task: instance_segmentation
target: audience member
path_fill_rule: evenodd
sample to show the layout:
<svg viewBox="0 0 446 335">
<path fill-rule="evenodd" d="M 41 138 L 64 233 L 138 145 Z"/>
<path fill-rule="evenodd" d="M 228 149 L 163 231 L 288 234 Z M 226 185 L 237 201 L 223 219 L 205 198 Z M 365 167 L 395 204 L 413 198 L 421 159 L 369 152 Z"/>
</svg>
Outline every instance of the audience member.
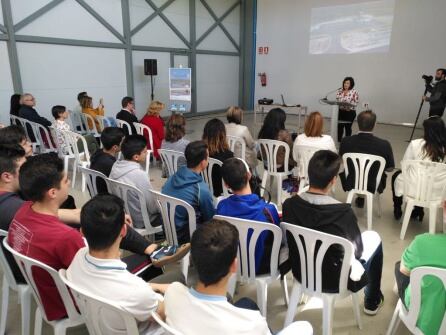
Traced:
<svg viewBox="0 0 446 335">
<path fill-rule="evenodd" d="M 213 200 L 208 186 L 202 179 L 201 172 L 205 170 L 208 164 L 208 152 L 206 143 L 202 141 L 196 141 L 188 144 L 185 150 L 185 155 L 187 166 L 182 167 L 172 176 L 170 176 L 162 188 L 162 193 L 185 201 L 193 207 L 195 211 L 197 224 L 198 226 L 208 221 L 213 217 L 215 212 L 213 204 Z M 185 208 L 177 207 L 175 215 L 175 221 L 177 236 L 179 244 L 189 242 L 190 238 L 188 217 Z"/>
<path fill-rule="evenodd" d="M 66 122 L 65 121 L 69 116 L 68 111 L 67 111 L 65 106 L 57 105 L 52 107 L 52 114 L 55 120 L 52 125 L 54 129 L 58 130 L 58 132 L 56 132 L 56 137 L 57 145 L 62 148 L 62 152 L 66 152 L 68 151 L 64 148 L 66 147 L 65 138 L 61 132 L 61 131 L 65 131 L 70 130 L 70 125 Z"/>
<path fill-rule="evenodd" d="M 166 107 L 162 102 L 156 100 L 151 102 L 147 110 L 146 115 L 142 118 L 140 122 L 150 128 L 152 133 L 153 147 L 154 148 L 150 148 L 150 144 L 148 138 L 148 134 L 144 134 L 148 143 L 148 148 L 152 150 L 155 160 L 160 158 L 158 151 L 164 138 L 164 122 L 160 115 L 161 111 Z"/>
<path fill-rule="evenodd" d="M 205 125 L 202 138 L 205 143 L 207 144 L 209 152 L 209 157 L 216 159 L 222 162 L 224 162 L 226 159 L 234 157 L 234 153 L 230 150 L 226 137 L 226 130 L 224 125 L 222 121 L 215 118 L 208 121 Z M 212 181 L 213 193 L 215 197 L 222 195 L 223 191 L 222 183 L 222 179 L 220 170 L 220 166 L 214 165 L 212 172 Z"/>
<path fill-rule="evenodd" d="M 232 106 L 227 109 L 226 116 L 228 122 L 225 126 L 227 135 L 239 137 L 243 139 L 246 145 L 245 156 L 245 160 L 248 164 L 251 170 L 255 171 L 258 163 L 256 154 L 255 149 L 255 143 L 249 130 L 246 126 L 242 125 L 243 111 L 240 107 Z M 235 157 L 241 157 L 241 145 L 237 143 L 234 150 Z"/>
<path fill-rule="evenodd" d="M 137 124 L 138 120 L 135 114 L 135 106 L 133 97 L 132 97 L 127 96 L 122 99 L 121 104 L 122 108 L 120 112 L 117 113 L 116 118 L 117 119 L 127 122 L 130 125 L 132 134 L 137 134 L 136 129 L 133 124 L 135 121 Z M 129 134 L 127 127 L 123 127 L 126 136 L 130 135 Z"/>
<path fill-rule="evenodd" d="M 289 146 L 290 150 L 288 163 L 290 168 L 294 167 L 296 164 L 292 156 L 292 149 L 293 143 L 292 138 L 290 134 L 285 128 L 286 114 L 284 110 L 280 108 L 272 108 L 267 114 L 258 135 L 258 139 L 265 139 L 276 140 L 284 142 Z M 277 153 L 276 160 L 278 171 L 284 171 L 285 153 L 285 148 L 280 148 Z M 266 154 L 263 148 L 261 148 L 262 154 Z M 267 162 L 263 162 L 265 166 Z"/>
<path fill-rule="evenodd" d="M 94 119 L 95 125 L 97 130 L 100 131 L 102 130 L 100 126 L 100 124 L 98 120 L 96 120 L 96 116 L 104 116 L 105 110 L 104 112 L 103 98 L 100 98 L 98 107 L 97 108 L 93 108 L 93 100 L 91 97 L 87 96 L 83 96 L 81 102 L 82 109 L 82 113 L 88 114 L 89 115 Z M 88 125 L 89 129 L 93 129 L 93 125 L 89 119 L 88 121 Z"/>
<path fill-rule="evenodd" d="M 89 247 L 84 247 L 78 250 L 67 271 L 67 278 L 81 289 L 112 302 L 133 315 L 137 320 L 140 333 L 145 333 L 158 327 L 149 314 L 154 310 L 164 318 L 163 296 L 156 292 L 164 293 L 170 283 L 174 281 L 185 282 L 180 272 L 173 271 L 152 279 L 149 284 L 139 277 L 127 271 L 127 264 L 120 259 L 120 247 L 123 237 L 127 234 L 128 226 L 125 221 L 124 203 L 121 199 L 113 195 L 99 195 L 86 203 L 82 209 L 81 216 L 81 230 L 87 241 Z M 121 318 L 117 317 L 115 312 L 99 309 L 90 312 L 100 316 L 100 327 L 103 333 L 112 334 L 120 334 L 125 331 L 125 324 Z"/>
<path fill-rule="evenodd" d="M 5 127 L 0 129 L 0 144 L 19 144 L 25 151 L 26 158 L 33 155 L 33 149 L 31 144 L 27 138 L 23 128 L 17 125 L 10 125 L 12 126 Z"/>
<path fill-rule="evenodd" d="M 359 129 L 359 134 L 343 138 L 340 144 L 339 153 L 341 157 L 346 153 L 360 153 L 380 156 L 385 159 L 385 171 L 382 176 L 380 183 L 376 186 L 376 178 L 378 171 L 378 163 L 376 162 L 370 169 L 367 188 L 369 192 L 373 193 L 377 190 L 380 194 L 385 190 L 387 176 L 386 173 L 392 171 L 395 166 L 392 148 L 389 142 L 373 135 L 373 131 L 376 123 L 376 114 L 369 110 L 359 113 L 357 120 Z M 349 173 L 346 178 L 344 171 L 340 175 L 341 183 L 345 192 L 349 191 L 355 186 L 355 170 L 352 162 L 348 161 L 348 169 Z M 356 197 L 356 205 L 361 208 L 364 206 L 364 197 Z"/>
<path fill-rule="evenodd" d="M 232 191 L 232 195 L 218 203 L 216 211 L 218 215 L 222 215 L 244 219 L 272 223 L 278 226 L 280 222 L 279 214 L 275 205 L 267 203 L 261 198 L 257 194 L 253 194 L 250 185 L 251 174 L 248 165 L 242 160 L 238 158 L 229 158 L 224 162 L 221 170 L 223 179 L 227 187 Z M 267 232 L 262 232 L 260 235 L 256 245 L 255 255 L 256 273 L 258 274 L 267 273 L 270 269 L 270 260 L 273 236 Z M 282 274 L 286 274 L 290 269 L 288 263 L 280 267 Z"/>
<path fill-rule="evenodd" d="M 164 139 L 161 144 L 161 149 L 173 150 L 185 153 L 184 152 L 186 147 L 190 142 L 190 141 L 184 138 L 185 134 L 185 129 L 186 121 L 183 115 L 179 114 L 172 114 L 169 118 L 166 124 L 166 135 Z M 178 168 L 186 164 L 185 159 L 180 158 L 178 161 Z M 163 176 L 167 176 L 167 168 L 163 163 Z"/>
<path fill-rule="evenodd" d="M 209 224 L 204 225 L 196 230 L 193 234 L 191 242 L 191 253 L 192 261 L 198 274 L 198 282 L 194 288 L 189 288 L 179 283 L 174 283 L 169 286 L 165 294 L 165 307 L 166 321 L 170 326 L 180 330 L 185 335 L 205 334 L 238 335 L 271 335 L 265 318 L 261 315 L 255 303 L 247 298 L 243 298 L 234 304 L 228 302 L 226 294 L 229 278 L 237 272 L 237 256 L 239 237 L 237 229 L 225 221 L 213 220 Z M 312 326 L 307 322 L 295 322 L 278 334 L 293 334 L 305 335 L 312 334 Z"/>
<path fill-rule="evenodd" d="M 147 156 L 147 146 L 146 139 L 141 135 L 130 135 L 122 141 L 121 149 L 124 159 L 115 162 L 110 173 L 111 179 L 126 183 L 136 187 L 143 193 L 146 202 L 151 224 L 153 226 L 158 226 L 162 223 L 158 205 L 156 200 L 150 192 L 153 188 L 148 175 L 143 168 L 141 164 L 145 163 Z M 145 226 L 140 207 L 140 203 L 136 194 L 130 193 L 128 196 L 128 204 L 133 223 L 136 228 L 145 228 Z"/>
<path fill-rule="evenodd" d="M 84 91 L 85 92 L 82 92 L 78 93 L 77 98 L 78 104 L 73 108 L 73 112 L 76 113 L 80 114 L 82 111 L 82 106 L 81 106 L 83 98 L 86 97 L 88 97 L 88 93 Z"/>
<path fill-rule="evenodd" d="M 383 260 L 383 254 L 381 240 L 378 234 L 373 231 L 367 231 L 361 234 L 357 221 L 350 204 L 341 203 L 329 195 L 330 190 L 335 183 L 341 163 L 340 157 L 334 152 L 327 150 L 320 150 L 314 154 L 310 161 L 308 170 L 310 187 L 308 191 L 288 199 L 283 203 L 283 222 L 301 226 L 348 239 L 354 246 L 355 257 L 348 284 L 350 290 L 356 292 L 368 283 L 365 289 L 364 312 L 370 315 L 375 315 L 383 303 L 384 297 L 380 289 Z M 322 266 L 322 287 L 324 292 L 338 292 L 340 272 L 344 253 L 342 248 L 334 246 L 327 251 Z M 287 235 L 289 251 L 293 274 L 297 280 L 301 280 L 299 251 L 295 242 L 291 236 Z"/>
<path fill-rule="evenodd" d="M 20 106 L 20 101 L 21 95 L 19 94 L 12 94 L 10 100 L 10 115 L 17 116 L 19 116 L 19 112 L 21 105 Z"/>
<path fill-rule="evenodd" d="M 322 134 L 324 126 L 324 120 L 322 115 L 317 111 L 313 111 L 308 117 L 305 122 L 304 133 L 297 136 L 296 140 L 294 142 L 294 150 L 296 150 L 296 146 L 301 145 L 305 146 L 309 146 L 323 150 L 330 150 L 334 152 L 337 152 L 333 138 L 329 135 Z"/>
<path fill-rule="evenodd" d="M 423 123 L 424 133 L 423 138 L 412 140 L 407 148 L 402 161 L 413 160 L 421 160 L 435 162 L 446 163 L 446 128 L 442 119 L 436 115 L 427 119 Z M 394 215 L 395 219 L 400 219 L 402 215 L 402 211 L 401 207 L 403 198 L 403 178 L 401 174 L 401 170 L 397 170 L 392 177 L 392 188 L 394 208 Z M 411 216 L 422 221 L 424 214 L 423 208 L 416 206 L 412 212 Z M 437 188 L 442 184 L 434 181 L 433 188 L 434 193 L 442 192 Z M 408 180 L 415 180 L 416 176 L 414 171 L 409 171 Z M 413 195 L 415 184 L 408 184 L 409 195 Z M 444 180 L 446 176 L 439 176 L 438 181 Z"/>
<path fill-rule="evenodd" d="M 123 128 L 111 127 L 106 127 L 102 132 L 100 137 L 103 148 L 99 149 L 91 156 L 90 163 L 90 169 L 101 172 L 107 177 L 109 177 L 114 163 L 116 162 L 116 158 L 117 154 L 121 151 L 121 144 L 123 140 L 125 134 Z M 108 193 L 106 182 L 99 178 L 97 180 L 97 187 L 98 193 Z"/>
<path fill-rule="evenodd" d="M 45 127 L 51 126 L 51 122 L 46 118 L 39 115 L 35 108 L 34 108 L 36 104 L 35 99 L 30 93 L 26 93 L 21 96 L 20 101 L 21 106 L 19 110 L 19 114 L 18 116 L 29 121 L 34 122 L 40 124 Z M 30 125 L 27 125 L 27 132 L 29 135 L 31 142 L 36 142 L 36 138 L 35 138 L 33 130 Z"/>
</svg>

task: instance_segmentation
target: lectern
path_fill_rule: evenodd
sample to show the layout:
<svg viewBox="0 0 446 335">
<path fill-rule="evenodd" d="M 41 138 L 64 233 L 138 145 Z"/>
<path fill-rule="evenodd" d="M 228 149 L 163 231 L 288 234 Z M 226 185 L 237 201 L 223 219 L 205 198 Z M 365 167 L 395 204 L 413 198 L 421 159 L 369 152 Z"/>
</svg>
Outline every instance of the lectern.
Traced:
<svg viewBox="0 0 446 335">
<path fill-rule="evenodd" d="M 324 98 L 319 101 L 324 104 L 330 105 L 332 106 L 331 123 L 331 129 L 330 134 L 334 141 L 337 141 L 337 135 L 338 127 L 337 129 L 338 122 L 339 106 L 346 108 L 355 108 L 356 106 L 352 104 L 346 102 L 342 102 L 335 100 L 329 100 Z"/>
</svg>

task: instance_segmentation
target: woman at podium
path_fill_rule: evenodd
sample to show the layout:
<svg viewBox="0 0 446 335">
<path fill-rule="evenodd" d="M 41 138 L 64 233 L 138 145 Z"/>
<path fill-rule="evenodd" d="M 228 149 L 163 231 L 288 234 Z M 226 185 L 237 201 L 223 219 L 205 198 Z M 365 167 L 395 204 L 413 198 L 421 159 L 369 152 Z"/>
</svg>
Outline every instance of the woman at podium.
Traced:
<svg viewBox="0 0 446 335">
<path fill-rule="evenodd" d="M 359 99 L 358 92 L 354 88 L 355 83 L 353 77 L 347 77 L 343 80 L 342 87 L 337 91 L 336 98 L 337 102 L 344 102 L 352 105 L 350 107 L 339 105 L 338 130 L 337 134 L 338 138 L 338 142 L 341 142 L 345 127 L 345 136 L 351 136 L 352 132 L 352 124 L 356 116 L 356 107 L 358 103 Z"/>
</svg>

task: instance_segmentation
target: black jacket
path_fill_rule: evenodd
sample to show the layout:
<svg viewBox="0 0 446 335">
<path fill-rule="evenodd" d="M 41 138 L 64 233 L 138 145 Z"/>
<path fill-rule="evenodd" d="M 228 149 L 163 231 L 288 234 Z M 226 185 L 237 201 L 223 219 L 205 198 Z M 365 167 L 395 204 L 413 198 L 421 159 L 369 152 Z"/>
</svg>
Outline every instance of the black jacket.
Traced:
<svg viewBox="0 0 446 335">
<path fill-rule="evenodd" d="M 430 110 L 441 110 L 442 113 L 446 106 L 446 80 L 442 80 L 433 85 L 429 84 L 430 85 L 426 85 L 426 89 L 431 93 L 430 97 L 426 100 L 430 103 Z"/>
<path fill-rule="evenodd" d="M 213 192 L 215 197 L 219 197 L 223 192 L 222 182 L 221 169 L 219 166 L 215 165 L 213 168 L 212 173 L 212 180 Z M 219 152 L 212 155 L 209 157 L 219 160 L 224 163 L 225 160 L 234 157 L 234 153 L 230 150 L 226 150 L 226 151 Z"/>
<path fill-rule="evenodd" d="M 352 242 L 355 248 L 355 258 L 359 260 L 363 251 L 363 245 L 361 235 L 356 218 L 353 212 L 350 204 L 340 203 L 336 204 L 318 205 L 312 204 L 304 200 L 298 196 L 293 196 L 285 201 L 283 205 L 283 216 L 282 221 L 292 224 L 312 229 L 326 233 L 342 237 Z M 331 246 L 328 250 L 323 261 L 322 268 L 323 275 L 322 286 L 324 292 L 338 292 L 340 272 L 344 253 L 342 248 L 335 246 Z M 297 280 L 301 281 L 300 260 L 298 248 L 291 234 L 287 233 L 287 238 L 293 275 Z M 354 282 L 349 279 L 348 288 L 352 291 L 357 291 L 367 284 L 367 279 L 365 273 L 359 282 Z M 316 245 L 317 251 L 320 245 Z"/>
<path fill-rule="evenodd" d="M 51 121 L 50 121 L 44 117 L 40 116 L 34 108 L 25 105 L 21 105 L 20 109 L 19 110 L 19 117 L 27 120 L 33 122 L 38 123 L 46 127 L 48 127 L 52 125 Z M 36 140 L 33 135 L 33 131 L 30 128 L 28 124 L 27 126 L 27 133 L 29 134 L 31 142 L 35 142 Z"/>
<path fill-rule="evenodd" d="M 110 174 L 113 165 L 116 161 L 116 158 L 111 155 L 104 152 L 103 149 L 99 149 L 91 156 L 90 163 L 90 168 L 93 170 L 103 173 L 107 178 Z M 97 187 L 98 193 L 107 193 L 107 187 L 104 181 L 98 178 L 97 181 Z"/>
<path fill-rule="evenodd" d="M 138 120 L 136 116 L 126 110 L 122 110 L 116 115 L 116 119 L 117 119 L 128 122 L 130 124 L 132 132 L 133 135 L 137 134 L 136 132 L 136 128 L 134 127 L 133 122 L 138 122 Z M 128 133 L 127 127 L 123 127 L 126 136 L 130 135 Z"/>
</svg>

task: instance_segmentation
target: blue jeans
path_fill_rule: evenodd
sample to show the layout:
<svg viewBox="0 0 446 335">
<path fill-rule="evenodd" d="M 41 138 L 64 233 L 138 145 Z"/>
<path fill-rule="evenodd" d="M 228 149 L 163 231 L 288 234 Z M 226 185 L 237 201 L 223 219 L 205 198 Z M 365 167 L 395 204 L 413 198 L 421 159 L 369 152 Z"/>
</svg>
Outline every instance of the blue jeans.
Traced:
<svg viewBox="0 0 446 335">
<path fill-rule="evenodd" d="M 375 302 L 379 302 L 381 298 L 381 289 L 380 291 L 382 273 L 383 261 L 383 255 L 382 242 L 367 262 L 363 262 L 362 264 L 367 274 L 368 279 L 368 283 L 365 289 L 365 299 L 370 300 Z"/>
</svg>

